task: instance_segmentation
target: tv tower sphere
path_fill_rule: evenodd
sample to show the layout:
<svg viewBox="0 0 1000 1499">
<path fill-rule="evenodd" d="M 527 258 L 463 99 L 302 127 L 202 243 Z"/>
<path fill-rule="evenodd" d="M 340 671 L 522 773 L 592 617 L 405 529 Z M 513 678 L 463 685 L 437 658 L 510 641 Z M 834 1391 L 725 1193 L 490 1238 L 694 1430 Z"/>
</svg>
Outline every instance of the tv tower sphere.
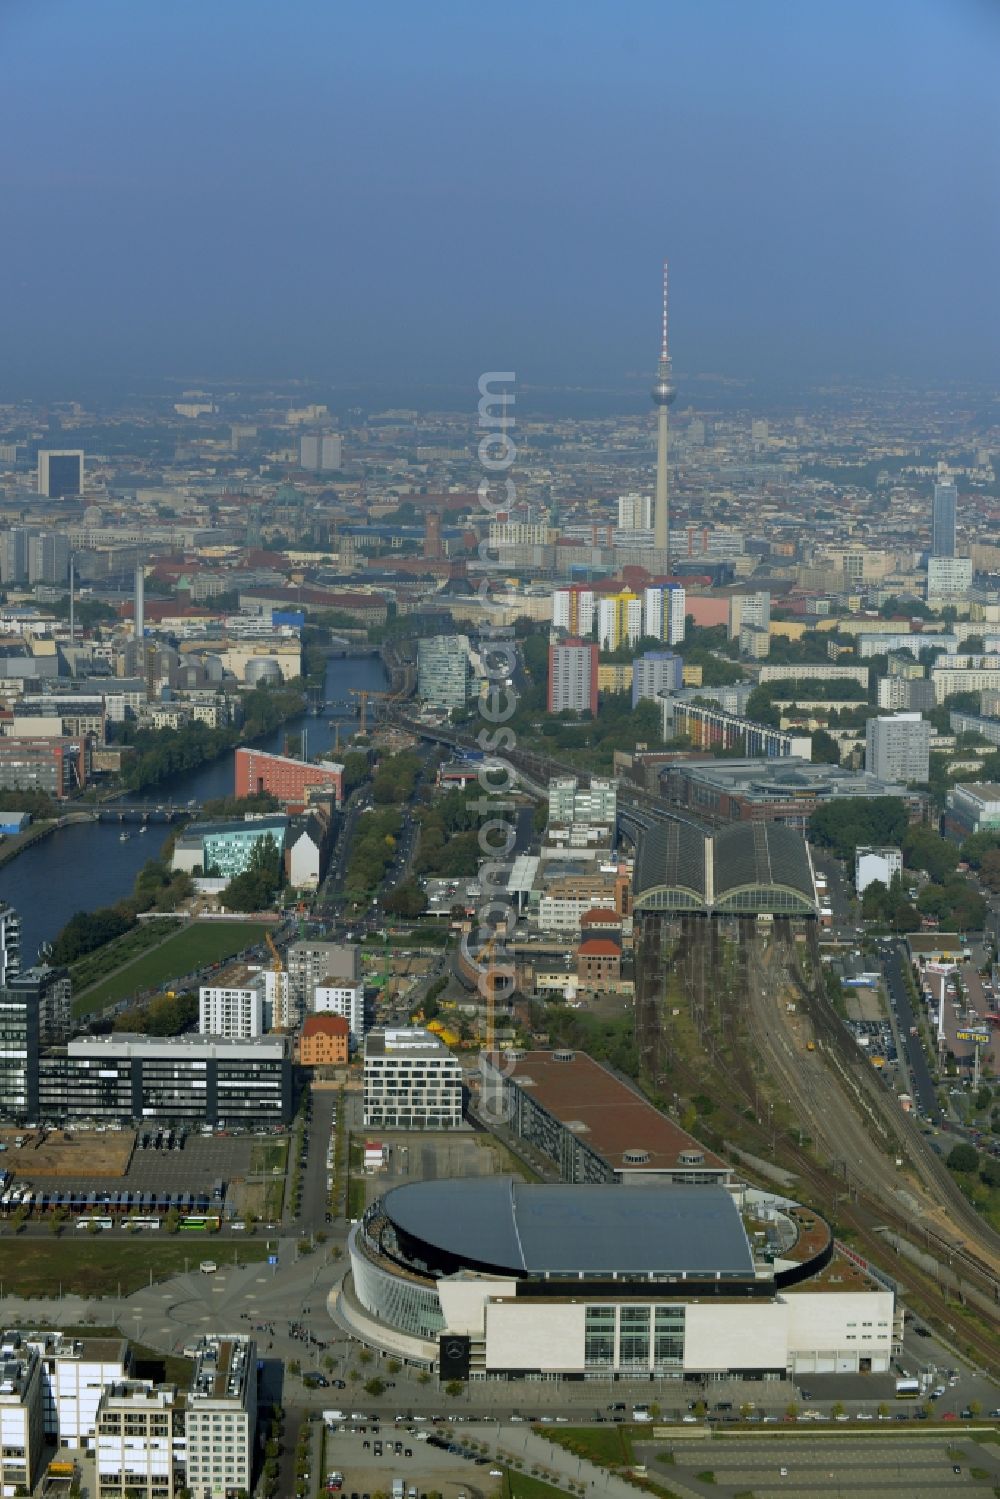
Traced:
<svg viewBox="0 0 1000 1499">
<path fill-rule="evenodd" d="M 658 377 L 657 381 L 652 388 L 651 397 L 654 403 L 659 406 L 668 406 L 673 404 L 677 395 L 677 388 L 671 377 L 667 375 Z"/>
</svg>

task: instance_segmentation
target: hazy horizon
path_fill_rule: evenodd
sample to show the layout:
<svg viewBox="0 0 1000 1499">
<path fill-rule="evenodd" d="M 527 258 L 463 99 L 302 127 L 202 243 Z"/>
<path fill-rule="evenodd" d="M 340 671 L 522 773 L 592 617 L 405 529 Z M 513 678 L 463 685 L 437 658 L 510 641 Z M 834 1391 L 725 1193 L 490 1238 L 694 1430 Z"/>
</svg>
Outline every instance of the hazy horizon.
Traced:
<svg viewBox="0 0 1000 1499">
<path fill-rule="evenodd" d="M 996 88 L 1000 9 L 984 0 L 849 0 L 834 12 L 785 0 L 687 5 L 513 4 L 496 16 L 463 4 L 345 6 L 294 0 L 280 8 L 250 0 L 135 8 L 121 0 L 6 2 L 0 14 L 5 74 L 0 125 L 9 144 L 0 260 L 6 299 L 2 395 L 46 393 L 51 400 L 151 379 L 260 380 L 388 389 L 469 388 L 483 368 L 514 368 L 524 386 L 641 396 L 657 355 L 660 259 L 671 256 L 671 340 L 683 404 L 697 404 L 705 373 L 757 390 L 831 378 L 970 384 L 995 381 L 1000 327 L 995 279 L 1000 257 L 1000 101 Z"/>
</svg>

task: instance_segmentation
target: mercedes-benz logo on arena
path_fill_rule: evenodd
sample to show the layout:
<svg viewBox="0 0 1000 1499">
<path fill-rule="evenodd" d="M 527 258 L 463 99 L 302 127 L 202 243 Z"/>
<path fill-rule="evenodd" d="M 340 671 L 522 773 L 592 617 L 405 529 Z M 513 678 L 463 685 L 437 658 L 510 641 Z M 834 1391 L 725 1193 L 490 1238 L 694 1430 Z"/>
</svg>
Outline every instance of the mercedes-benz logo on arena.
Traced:
<svg viewBox="0 0 1000 1499">
<path fill-rule="evenodd" d="M 448 1358 L 459 1360 L 464 1358 L 466 1350 L 464 1344 L 455 1340 L 445 1343 L 445 1353 Z"/>
</svg>

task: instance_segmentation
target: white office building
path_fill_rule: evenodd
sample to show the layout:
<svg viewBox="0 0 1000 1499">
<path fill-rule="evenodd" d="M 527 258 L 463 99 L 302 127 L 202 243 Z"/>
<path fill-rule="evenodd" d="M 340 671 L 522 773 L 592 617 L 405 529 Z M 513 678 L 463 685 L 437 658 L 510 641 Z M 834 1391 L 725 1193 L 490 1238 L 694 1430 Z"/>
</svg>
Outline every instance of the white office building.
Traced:
<svg viewBox="0 0 1000 1499">
<path fill-rule="evenodd" d="M 738 638 L 742 625 L 749 625 L 768 631 L 770 624 L 771 595 L 767 590 L 753 593 L 731 595 L 729 602 L 729 622 L 728 633 L 730 638 Z"/>
<path fill-rule="evenodd" d="M 617 795 L 616 784 L 611 778 L 591 777 L 590 786 L 581 786 L 576 777 L 550 778 L 548 792 L 548 821 L 559 824 L 614 825 L 617 812 Z"/>
<path fill-rule="evenodd" d="M 855 884 L 857 892 L 860 896 L 871 883 L 880 882 L 888 888 L 894 876 L 902 873 L 902 856 L 900 848 L 860 846 L 856 849 L 855 864 Z"/>
<path fill-rule="evenodd" d="M 126 1379 L 101 1390 L 93 1445 L 98 1499 L 171 1499 L 185 1487 L 185 1446 L 183 1410 L 174 1386 L 155 1386 L 147 1380 Z"/>
<path fill-rule="evenodd" d="M 914 782 L 923 783 L 928 780 L 930 745 L 932 725 L 917 712 L 906 712 L 889 716 L 869 718 L 866 725 L 866 770 L 882 781 L 907 784 Z"/>
<path fill-rule="evenodd" d="M 236 969 L 224 974 L 213 984 L 201 986 L 199 992 L 199 1031 L 202 1035 L 223 1037 L 234 1040 L 251 1040 L 265 1033 L 264 996 L 264 984 L 260 972 L 252 974 L 243 964 Z"/>
<path fill-rule="evenodd" d="M 232 1493 L 251 1490 L 257 1408 L 257 1361 L 255 1341 L 245 1336 L 210 1337 L 203 1339 L 196 1352 L 194 1376 L 187 1397 L 186 1432 L 187 1484 L 197 1499 L 228 1499 Z"/>
<path fill-rule="evenodd" d="M 39 1478 L 43 1443 L 43 1403 L 41 1363 L 36 1349 L 25 1343 L 18 1332 L 4 1333 L 0 1353 L 1 1372 L 0 1377 L 0 1494 L 33 1493 Z"/>
<path fill-rule="evenodd" d="M 37 1352 L 41 1361 L 43 1402 L 43 1422 L 46 1438 L 55 1445 L 72 1449 L 82 1449 L 89 1446 L 95 1433 L 99 1403 L 104 1389 L 129 1377 L 130 1355 L 126 1340 L 118 1337 L 96 1337 L 76 1338 L 57 1331 L 28 1335 L 26 1340 Z"/>
<path fill-rule="evenodd" d="M 288 983 L 288 1001 L 291 1014 L 297 1017 L 297 1025 L 313 1009 L 315 988 L 319 985 L 341 981 L 346 985 L 354 985 L 362 980 L 361 949 L 354 944 L 326 942 L 304 939 L 291 945 L 286 952 L 286 964 Z"/>
<path fill-rule="evenodd" d="M 971 558 L 948 556 L 933 556 L 928 559 L 927 594 L 928 600 L 940 599 L 946 602 L 953 600 L 966 602 L 972 587 L 973 567 Z"/>
<path fill-rule="evenodd" d="M 366 1127 L 388 1129 L 413 1129 L 458 1128 L 462 1121 L 462 1066 L 437 1035 L 420 1028 L 372 1030 L 366 1038 L 364 1068 L 364 1123 Z"/>
<path fill-rule="evenodd" d="M 365 1032 L 365 1011 L 364 988 L 363 983 L 348 983 L 329 979 L 314 988 L 310 1013 L 338 1015 L 346 1019 L 350 1028 L 352 1045 L 359 1046 L 363 1043 Z"/>
</svg>

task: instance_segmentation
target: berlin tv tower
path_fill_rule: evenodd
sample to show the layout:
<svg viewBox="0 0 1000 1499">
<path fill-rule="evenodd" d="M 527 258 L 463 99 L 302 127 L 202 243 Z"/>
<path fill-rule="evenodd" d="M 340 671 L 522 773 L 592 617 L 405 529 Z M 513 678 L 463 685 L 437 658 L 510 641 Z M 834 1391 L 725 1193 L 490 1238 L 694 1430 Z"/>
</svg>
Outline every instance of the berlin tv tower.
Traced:
<svg viewBox="0 0 1000 1499">
<path fill-rule="evenodd" d="M 654 510 L 654 548 L 662 554 L 662 565 L 667 566 L 669 551 L 669 507 L 668 486 L 669 406 L 675 401 L 677 392 L 672 377 L 671 363 L 668 346 L 668 261 L 663 262 L 663 291 L 661 348 L 656 382 L 651 391 L 652 402 L 658 409 L 656 484 Z"/>
</svg>

